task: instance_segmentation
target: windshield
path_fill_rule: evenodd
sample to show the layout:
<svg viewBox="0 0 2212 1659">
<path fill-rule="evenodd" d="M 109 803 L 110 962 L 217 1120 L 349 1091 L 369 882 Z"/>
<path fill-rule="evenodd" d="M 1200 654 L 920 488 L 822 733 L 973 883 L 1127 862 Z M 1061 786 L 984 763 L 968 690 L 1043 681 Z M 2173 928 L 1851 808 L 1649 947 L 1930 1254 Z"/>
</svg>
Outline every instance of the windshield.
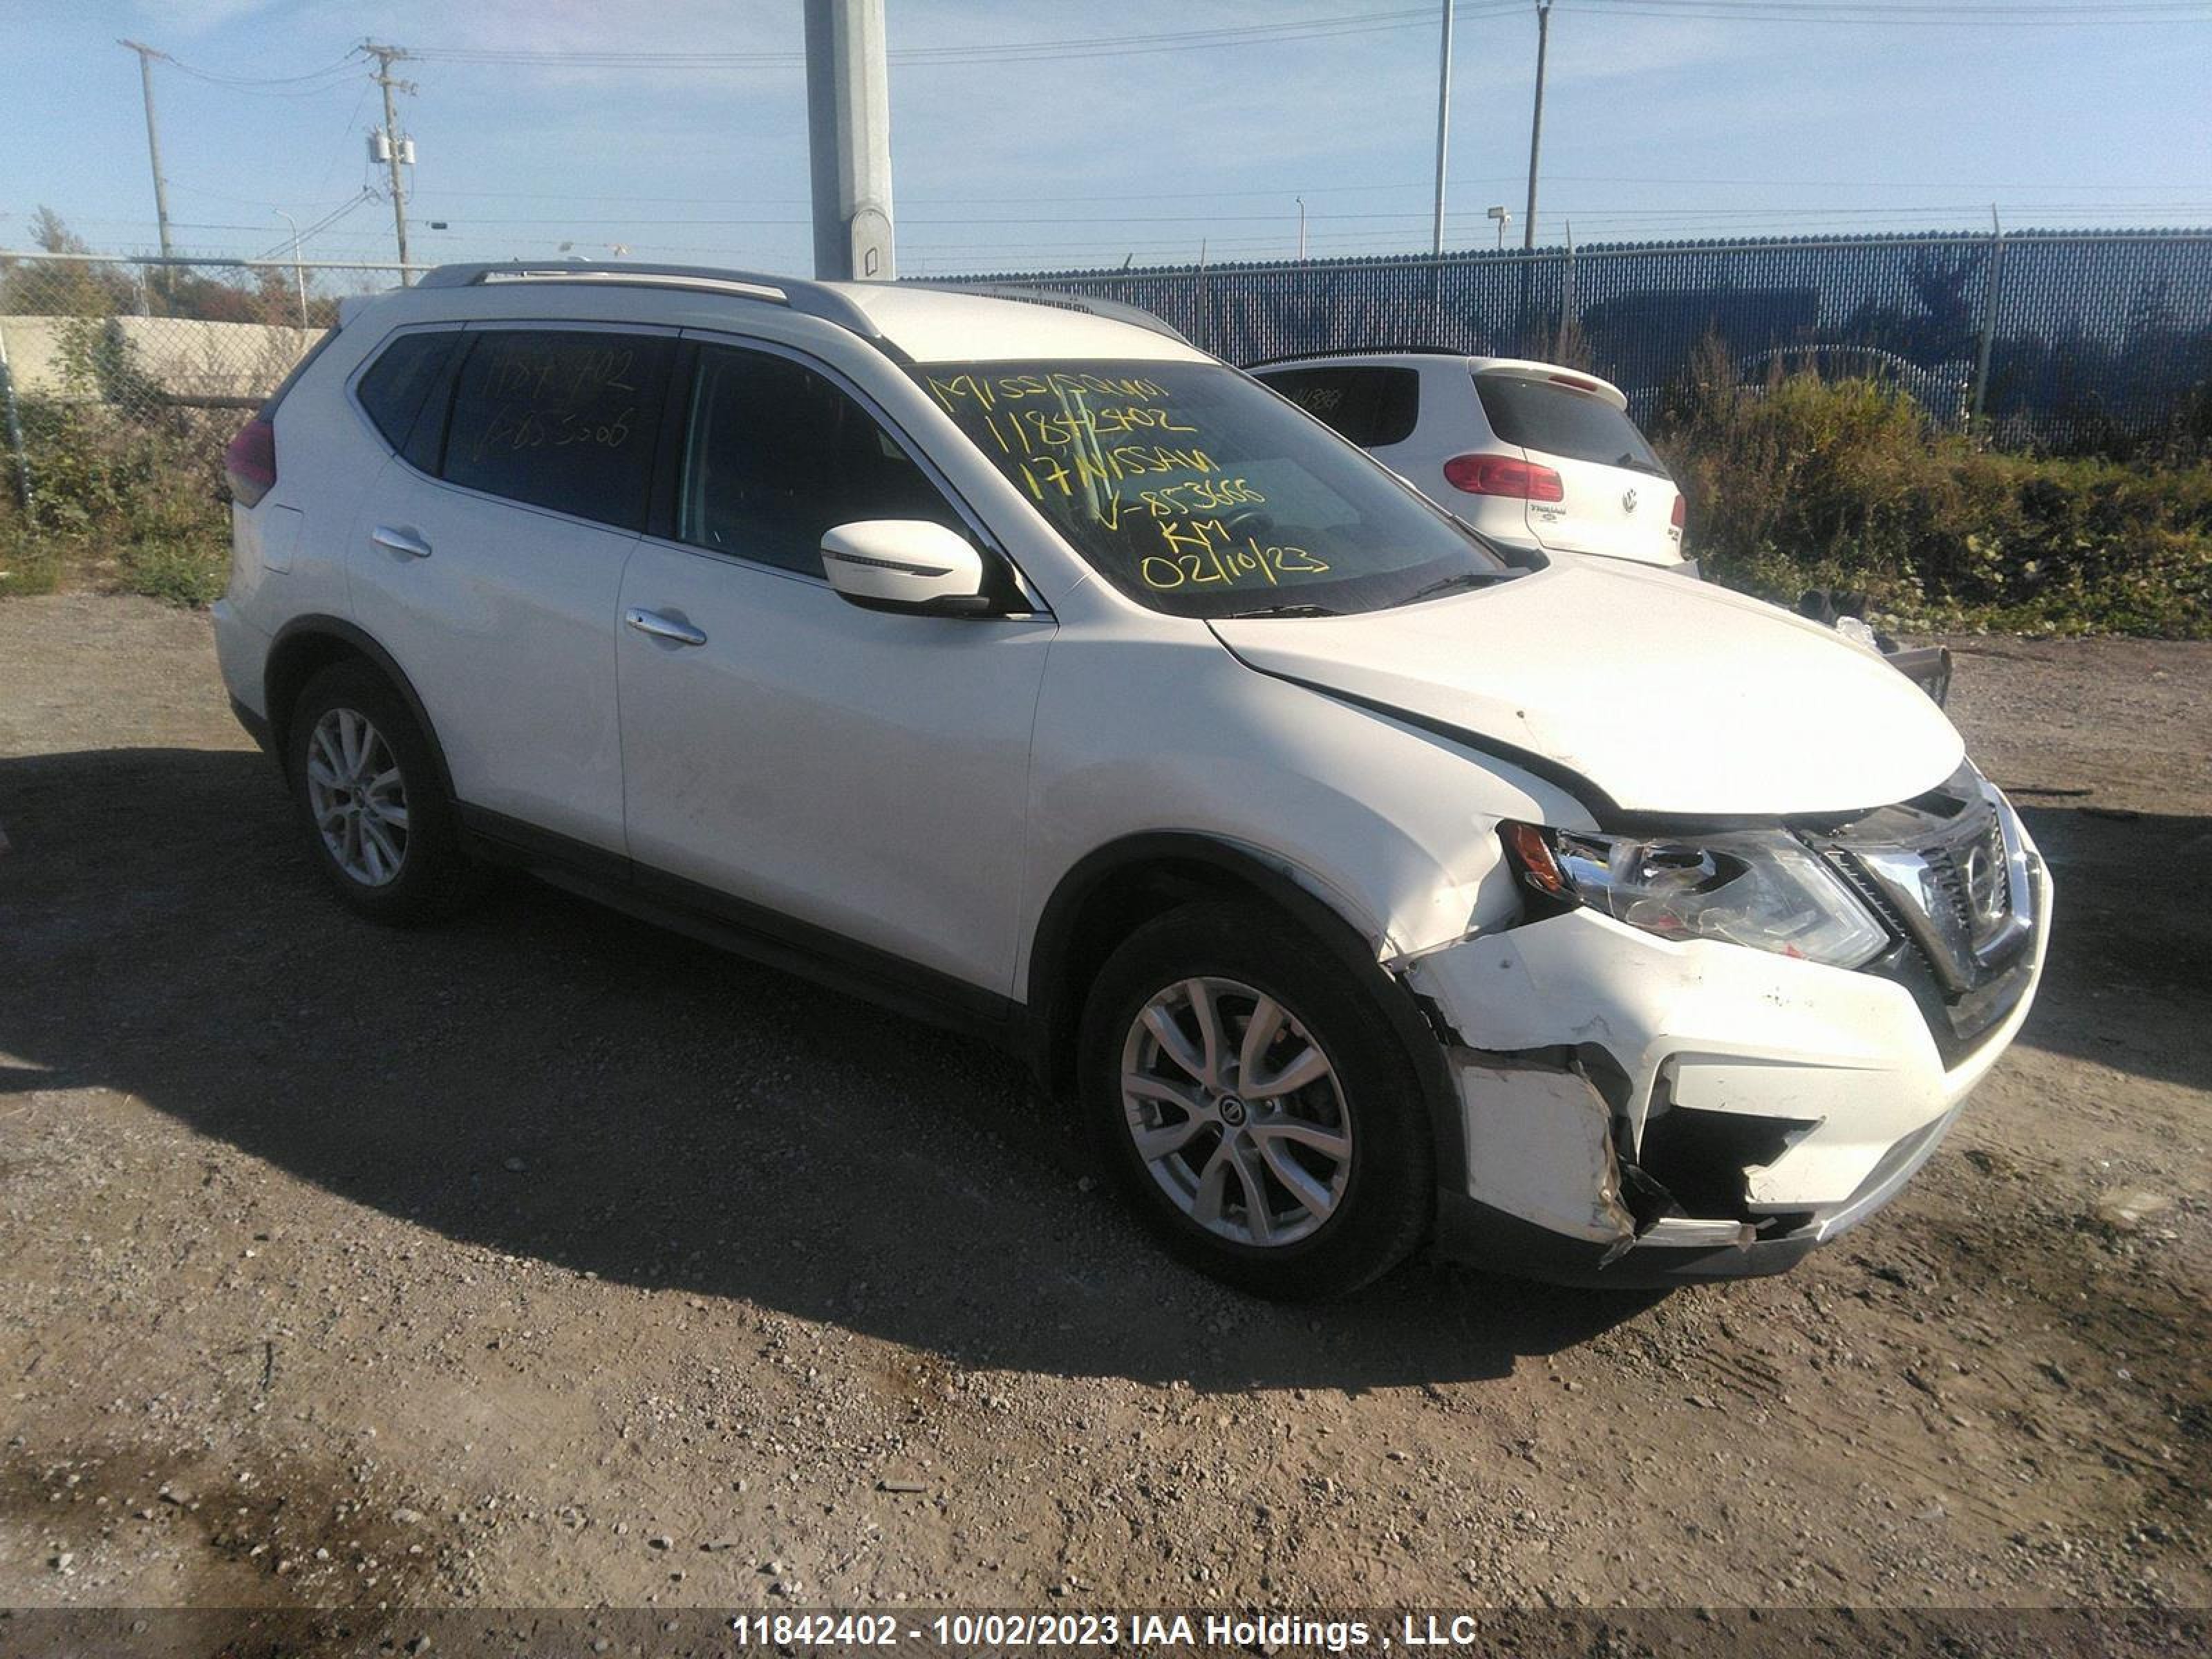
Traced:
<svg viewBox="0 0 2212 1659">
<path fill-rule="evenodd" d="M 1603 397 L 1558 380 L 1531 379 L 1519 374 L 1478 373 L 1474 380 L 1485 414 L 1497 435 L 1506 442 L 1552 456 L 1639 471 L 1663 477 L 1670 476 L 1628 416 Z"/>
<path fill-rule="evenodd" d="M 1168 614 L 1211 617 L 1257 612 L 1326 614 L 1372 611 L 1510 573 L 1480 541 L 1337 435 L 1233 369 L 1214 362 L 1060 361 L 927 364 L 914 368 L 915 377 L 1089 563 L 1119 589 Z"/>
</svg>

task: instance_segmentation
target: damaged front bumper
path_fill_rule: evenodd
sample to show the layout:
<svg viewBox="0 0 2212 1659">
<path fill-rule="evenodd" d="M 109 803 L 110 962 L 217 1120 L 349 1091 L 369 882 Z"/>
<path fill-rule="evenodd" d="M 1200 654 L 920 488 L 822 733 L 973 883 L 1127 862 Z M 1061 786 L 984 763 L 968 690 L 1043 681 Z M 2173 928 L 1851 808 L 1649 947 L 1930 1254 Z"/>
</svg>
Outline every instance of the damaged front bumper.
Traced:
<svg viewBox="0 0 2212 1659">
<path fill-rule="evenodd" d="M 1474 1265 L 1556 1280 L 1626 1286 L 1778 1273 L 1881 1209 L 1936 1150 L 1969 1095 L 2017 1033 L 2031 1006 L 2047 946 L 2051 884 L 2030 841 L 2006 811 L 2032 908 L 2032 933 L 2008 969 L 1969 996 L 1945 1000 L 1908 942 L 1869 969 L 1847 970 L 1717 941 L 1671 942 L 1583 908 L 1471 939 L 1402 963 L 1399 971 L 1446 1040 L 1458 1143 L 1438 1196 L 1437 1243 L 1442 1252 Z"/>
</svg>

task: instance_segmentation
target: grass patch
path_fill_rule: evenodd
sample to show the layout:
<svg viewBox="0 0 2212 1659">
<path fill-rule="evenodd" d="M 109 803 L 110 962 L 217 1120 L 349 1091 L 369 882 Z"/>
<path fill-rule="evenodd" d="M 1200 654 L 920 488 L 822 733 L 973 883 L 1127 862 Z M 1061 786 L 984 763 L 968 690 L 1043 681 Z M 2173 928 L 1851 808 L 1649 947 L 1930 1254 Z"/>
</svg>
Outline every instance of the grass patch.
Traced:
<svg viewBox="0 0 2212 1659">
<path fill-rule="evenodd" d="M 228 550 L 176 542 L 145 542 L 125 549 L 119 560 L 118 583 L 125 590 L 187 607 L 204 607 L 222 595 L 228 583 L 229 563 Z"/>
<path fill-rule="evenodd" d="M 47 539 L 33 534 L 17 520 L 0 524 L 0 599 L 52 592 L 62 584 L 64 563 L 62 550 Z"/>
</svg>

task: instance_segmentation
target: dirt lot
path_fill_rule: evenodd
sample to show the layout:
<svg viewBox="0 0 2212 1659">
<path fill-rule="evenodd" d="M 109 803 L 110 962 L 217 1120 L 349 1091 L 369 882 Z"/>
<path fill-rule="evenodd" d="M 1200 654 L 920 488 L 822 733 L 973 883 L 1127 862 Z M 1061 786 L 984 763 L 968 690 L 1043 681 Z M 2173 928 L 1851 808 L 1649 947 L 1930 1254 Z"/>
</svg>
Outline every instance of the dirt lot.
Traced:
<svg viewBox="0 0 2212 1659">
<path fill-rule="evenodd" d="M 2061 921 L 2042 1006 L 1945 1150 L 1886 1215 L 1785 1279 L 1653 1297 L 1556 1292 L 1418 1263 L 1350 1304 L 1289 1310 L 1244 1300 L 1166 1263 L 1090 1177 L 1064 1128 L 989 1052 L 520 883 L 459 926 L 398 935 L 351 920 L 317 891 L 270 773 L 224 709 L 204 618 L 141 601 L 70 595 L 0 606 L 0 1603 L 27 1606 L 390 1602 L 429 1606 L 957 1604 L 2196 1606 L 2212 1599 L 2212 647 L 1965 641 L 1956 712 L 1991 773 L 2014 789 L 2059 878 Z M 2099 1212 L 2136 1187 L 2171 1201 L 2136 1224 Z"/>
</svg>

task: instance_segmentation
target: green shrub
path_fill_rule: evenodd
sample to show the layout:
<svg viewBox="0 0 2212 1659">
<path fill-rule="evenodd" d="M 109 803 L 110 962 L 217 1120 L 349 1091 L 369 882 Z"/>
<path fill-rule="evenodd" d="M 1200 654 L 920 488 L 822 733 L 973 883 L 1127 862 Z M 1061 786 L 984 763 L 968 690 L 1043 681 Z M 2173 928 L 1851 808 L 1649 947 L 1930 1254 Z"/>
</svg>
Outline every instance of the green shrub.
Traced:
<svg viewBox="0 0 2212 1659">
<path fill-rule="evenodd" d="M 1984 453 L 1964 437 L 1936 429 L 1903 392 L 1865 380 L 1827 382 L 1806 374 L 1748 388 L 1737 385 L 1723 354 L 1706 351 L 1669 394 L 1656 422 L 1655 439 L 1689 495 L 1692 548 L 1712 577 L 1787 603 L 1808 586 L 1863 590 L 1887 618 L 1909 627 L 2212 636 L 2212 463 L 2133 464 Z"/>
<path fill-rule="evenodd" d="M 10 501 L 0 523 L 0 567 L 24 574 L 0 579 L 0 594 L 50 591 L 64 579 L 110 584 L 185 605 L 203 605 L 220 594 L 227 579 L 229 517 L 221 471 L 221 453 L 235 413 L 155 406 L 134 414 L 128 406 L 71 397 L 23 398 L 21 411 L 33 483 L 32 509 L 27 516 Z"/>
</svg>

